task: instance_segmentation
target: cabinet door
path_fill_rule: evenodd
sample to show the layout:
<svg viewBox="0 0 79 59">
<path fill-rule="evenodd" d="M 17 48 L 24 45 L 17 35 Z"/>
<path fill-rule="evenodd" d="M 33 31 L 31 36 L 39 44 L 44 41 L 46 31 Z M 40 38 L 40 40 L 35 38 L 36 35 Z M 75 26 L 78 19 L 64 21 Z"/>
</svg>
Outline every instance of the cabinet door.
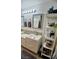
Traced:
<svg viewBox="0 0 79 59">
<path fill-rule="evenodd" d="M 38 51 L 38 46 L 39 48 L 38 43 L 36 40 L 32 39 L 27 39 L 27 48 L 35 53 L 39 52 Z"/>
<path fill-rule="evenodd" d="M 27 46 L 27 42 L 26 39 L 21 39 L 21 45 L 25 47 Z"/>
</svg>

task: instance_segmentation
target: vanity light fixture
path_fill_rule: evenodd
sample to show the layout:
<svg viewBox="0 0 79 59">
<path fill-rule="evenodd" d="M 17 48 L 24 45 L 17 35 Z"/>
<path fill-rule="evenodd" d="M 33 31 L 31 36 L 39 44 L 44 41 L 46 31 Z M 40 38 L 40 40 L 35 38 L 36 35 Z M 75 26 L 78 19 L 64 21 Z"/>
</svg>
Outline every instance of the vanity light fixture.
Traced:
<svg viewBox="0 0 79 59">
<path fill-rule="evenodd" d="M 33 10 L 27 10 L 22 13 L 26 14 L 31 13 L 35 13 L 36 11 L 36 9 L 31 9 Z"/>
</svg>

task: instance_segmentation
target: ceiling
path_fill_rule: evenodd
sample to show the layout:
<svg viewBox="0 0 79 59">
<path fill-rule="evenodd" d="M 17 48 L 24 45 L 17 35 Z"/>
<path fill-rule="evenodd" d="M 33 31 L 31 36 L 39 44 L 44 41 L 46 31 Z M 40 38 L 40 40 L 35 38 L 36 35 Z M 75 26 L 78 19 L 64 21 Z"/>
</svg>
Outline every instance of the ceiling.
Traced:
<svg viewBox="0 0 79 59">
<path fill-rule="evenodd" d="M 52 0 L 21 0 L 21 5 L 22 7 L 25 6 L 28 8 L 29 7 L 39 4 L 50 1 L 54 1 Z M 55 0 L 55 1 L 56 1 L 57 0 Z"/>
</svg>

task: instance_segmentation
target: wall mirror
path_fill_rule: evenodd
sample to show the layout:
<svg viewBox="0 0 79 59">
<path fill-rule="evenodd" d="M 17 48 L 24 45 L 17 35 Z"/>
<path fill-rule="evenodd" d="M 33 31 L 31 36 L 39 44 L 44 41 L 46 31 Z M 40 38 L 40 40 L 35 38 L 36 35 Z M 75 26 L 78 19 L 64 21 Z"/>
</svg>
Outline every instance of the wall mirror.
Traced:
<svg viewBox="0 0 79 59">
<path fill-rule="evenodd" d="M 24 16 L 21 16 L 21 27 L 24 27 Z"/>
<path fill-rule="evenodd" d="M 32 23 L 32 27 L 37 29 L 41 29 L 42 27 L 42 14 L 34 14 L 33 16 Z"/>
</svg>

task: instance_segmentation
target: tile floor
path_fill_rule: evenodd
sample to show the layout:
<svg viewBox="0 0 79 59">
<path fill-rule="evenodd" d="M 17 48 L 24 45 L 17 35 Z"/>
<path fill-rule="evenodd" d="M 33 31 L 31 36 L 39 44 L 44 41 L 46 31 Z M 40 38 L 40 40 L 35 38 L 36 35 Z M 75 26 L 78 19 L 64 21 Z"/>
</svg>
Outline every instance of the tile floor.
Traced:
<svg viewBox="0 0 79 59">
<path fill-rule="evenodd" d="M 48 58 L 43 58 L 38 55 L 37 55 L 33 53 L 32 53 L 26 49 L 22 47 L 21 46 L 21 50 L 25 50 L 26 51 L 32 55 L 36 57 L 36 59 L 46 59 Z"/>
<path fill-rule="evenodd" d="M 32 55 L 36 57 L 36 59 L 50 59 L 48 58 L 43 58 L 40 56 L 31 52 L 26 49 L 22 47 L 21 46 L 21 51 L 24 50 L 31 54 Z M 53 59 L 57 59 L 56 56 L 55 58 L 51 58 Z"/>
</svg>

